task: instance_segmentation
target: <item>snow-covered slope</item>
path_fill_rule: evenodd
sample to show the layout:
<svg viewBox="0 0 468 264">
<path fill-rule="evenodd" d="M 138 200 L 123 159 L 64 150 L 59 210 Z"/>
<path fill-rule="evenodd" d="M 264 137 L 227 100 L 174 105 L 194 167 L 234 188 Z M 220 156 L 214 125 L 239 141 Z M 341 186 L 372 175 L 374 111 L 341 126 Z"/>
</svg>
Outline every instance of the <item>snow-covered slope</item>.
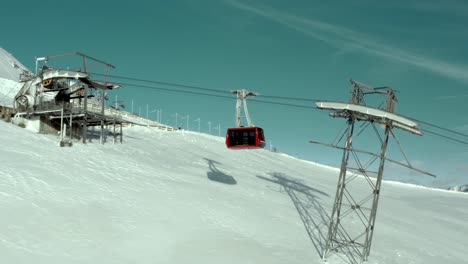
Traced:
<svg viewBox="0 0 468 264">
<path fill-rule="evenodd" d="M 33 74 L 11 54 L 7 52 L 7 51 L 0 47 L 0 78 L 18 82 L 20 81 L 20 75 L 24 73 Z"/>
<path fill-rule="evenodd" d="M 222 138 L 184 131 L 163 131 L 155 128 L 141 127 L 125 128 L 124 143 L 99 145 L 98 138 L 85 146 L 78 142 L 71 148 L 58 148 L 55 136 L 34 134 L 8 123 L 0 122 L 1 149 L 0 194 L 0 263 L 204 263 L 322 263 L 317 249 L 323 246 L 321 235 L 326 233 L 325 223 L 331 211 L 338 173 L 335 169 L 264 150 L 233 151 L 226 149 Z M 466 263 L 468 239 L 468 195 L 464 194 L 384 181 L 374 237 L 369 263 Z M 346 263 L 346 259 L 336 256 L 329 259 L 329 263 Z"/>
<path fill-rule="evenodd" d="M 20 83 L 20 75 L 25 74 L 32 75 L 32 73 L 14 57 L 9 53 L 5 50 L 0 47 L 0 106 L 12 107 L 14 98 L 22 87 L 24 83 Z"/>
</svg>

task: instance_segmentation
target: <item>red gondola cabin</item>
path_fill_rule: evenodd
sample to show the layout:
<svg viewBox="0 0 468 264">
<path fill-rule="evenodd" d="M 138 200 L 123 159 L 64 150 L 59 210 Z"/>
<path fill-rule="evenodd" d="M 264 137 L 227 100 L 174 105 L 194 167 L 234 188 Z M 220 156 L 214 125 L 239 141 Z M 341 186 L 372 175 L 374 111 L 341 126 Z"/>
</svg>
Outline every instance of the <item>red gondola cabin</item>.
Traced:
<svg viewBox="0 0 468 264">
<path fill-rule="evenodd" d="M 228 128 L 226 136 L 226 145 L 228 148 L 235 149 L 260 148 L 265 148 L 265 140 L 264 136 L 263 129 L 259 127 L 238 127 L 236 128 Z"/>
</svg>

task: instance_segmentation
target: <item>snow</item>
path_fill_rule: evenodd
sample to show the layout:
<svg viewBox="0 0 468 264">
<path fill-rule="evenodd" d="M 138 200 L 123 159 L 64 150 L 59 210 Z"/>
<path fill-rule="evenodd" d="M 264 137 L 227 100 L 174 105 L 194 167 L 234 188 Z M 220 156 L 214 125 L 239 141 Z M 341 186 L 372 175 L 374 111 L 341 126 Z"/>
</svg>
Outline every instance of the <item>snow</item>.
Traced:
<svg viewBox="0 0 468 264">
<path fill-rule="evenodd" d="M 115 116 L 117 118 L 131 123 L 143 126 L 148 126 L 159 127 L 160 129 L 171 130 L 175 130 L 175 128 L 168 126 L 152 120 L 147 119 L 131 113 L 123 111 L 105 107 L 105 115 L 111 116 Z M 99 113 L 102 111 L 102 106 L 101 106 L 99 101 L 91 101 L 91 103 L 88 103 L 88 111 Z"/>
<path fill-rule="evenodd" d="M 28 69 L 9 53 L 5 49 L 0 48 L 0 106 L 12 107 L 14 99 L 17 94 L 22 87 L 24 83 L 20 83 L 20 75 L 23 73 L 27 73 L 32 74 Z"/>
<path fill-rule="evenodd" d="M 320 235 L 326 234 L 326 219 L 330 216 L 338 174 L 336 169 L 265 150 L 230 150 L 225 147 L 223 138 L 186 131 L 166 131 L 155 128 L 137 126 L 124 128 L 124 143 L 100 145 L 97 137 L 85 145 L 75 142 L 72 148 L 58 148 L 56 136 L 35 134 L 14 125 L 0 121 L 2 169 L 0 175 L 0 263 L 258 263 L 323 263 L 318 251 L 324 244 Z M 438 190 L 412 185 L 384 181 L 369 263 L 466 263 L 468 238 L 468 194 Z M 346 263 L 347 259 L 335 254 L 327 263 Z"/>
<path fill-rule="evenodd" d="M 4 79 L 0 78 L 0 106 L 3 106 L 12 108 L 15 97 L 19 91 L 23 86 L 23 83 L 18 82 L 6 79 Z"/>
<path fill-rule="evenodd" d="M 20 74 L 26 72 L 32 74 L 26 67 L 22 64 L 12 55 L 2 48 L 0 46 L 0 79 L 5 79 L 17 82 L 21 81 L 20 80 Z"/>
</svg>

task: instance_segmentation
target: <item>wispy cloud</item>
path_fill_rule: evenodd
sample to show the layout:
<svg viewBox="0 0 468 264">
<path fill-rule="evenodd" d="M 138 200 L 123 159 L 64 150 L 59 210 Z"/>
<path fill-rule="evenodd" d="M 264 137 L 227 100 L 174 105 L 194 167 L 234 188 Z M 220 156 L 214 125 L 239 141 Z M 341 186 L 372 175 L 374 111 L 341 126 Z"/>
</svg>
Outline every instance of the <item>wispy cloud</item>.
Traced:
<svg viewBox="0 0 468 264">
<path fill-rule="evenodd" d="M 429 1 L 416 1 L 409 3 L 404 3 L 401 8 L 407 8 L 423 12 L 430 13 L 438 14 L 442 13 L 443 14 L 447 14 L 451 16 L 457 16 L 465 18 L 468 11 L 468 3 L 463 0 L 457 1 L 459 0 L 451 1 L 438 1 L 440 0 Z"/>
<path fill-rule="evenodd" d="M 463 83 L 468 84 L 468 66 L 451 63 L 433 58 L 428 57 L 382 43 L 375 40 L 370 36 L 359 32 L 318 20 L 296 16 L 267 7 L 260 8 L 248 5 L 235 0 L 228 0 L 225 2 L 232 6 L 258 15 L 271 20 L 323 42 L 338 49 L 342 52 L 351 51 L 358 51 L 374 55 L 388 60 L 402 63 L 416 67 Z"/>
</svg>

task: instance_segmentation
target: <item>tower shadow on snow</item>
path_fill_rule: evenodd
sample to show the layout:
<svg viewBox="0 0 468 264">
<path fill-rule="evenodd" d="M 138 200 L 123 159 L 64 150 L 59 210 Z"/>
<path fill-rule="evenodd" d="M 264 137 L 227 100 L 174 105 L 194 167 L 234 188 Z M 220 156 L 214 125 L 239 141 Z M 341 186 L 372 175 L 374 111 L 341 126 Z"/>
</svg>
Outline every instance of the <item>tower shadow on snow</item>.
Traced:
<svg viewBox="0 0 468 264">
<path fill-rule="evenodd" d="M 330 217 L 325 210 L 320 201 L 319 195 L 328 197 L 328 194 L 319 190 L 306 185 L 298 180 L 280 173 L 269 173 L 271 178 L 260 176 L 256 176 L 259 178 L 277 184 L 281 186 L 281 191 L 284 191 L 290 197 L 302 221 L 308 235 L 320 257 L 323 258 L 323 253 L 325 248 Z"/>
<path fill-rule="evenodd" d="M 207 172 L 207 176 L 209 180 L 218 182 L 226 184 L 233 185 L 237 184 L 237 182 L 233 177 L 222 172 L 215 166 L 218 164 L 222 164 L 218 162 L 210 159 L 204 158 L 208 163 L 210 171 Z"/>
</svg>

